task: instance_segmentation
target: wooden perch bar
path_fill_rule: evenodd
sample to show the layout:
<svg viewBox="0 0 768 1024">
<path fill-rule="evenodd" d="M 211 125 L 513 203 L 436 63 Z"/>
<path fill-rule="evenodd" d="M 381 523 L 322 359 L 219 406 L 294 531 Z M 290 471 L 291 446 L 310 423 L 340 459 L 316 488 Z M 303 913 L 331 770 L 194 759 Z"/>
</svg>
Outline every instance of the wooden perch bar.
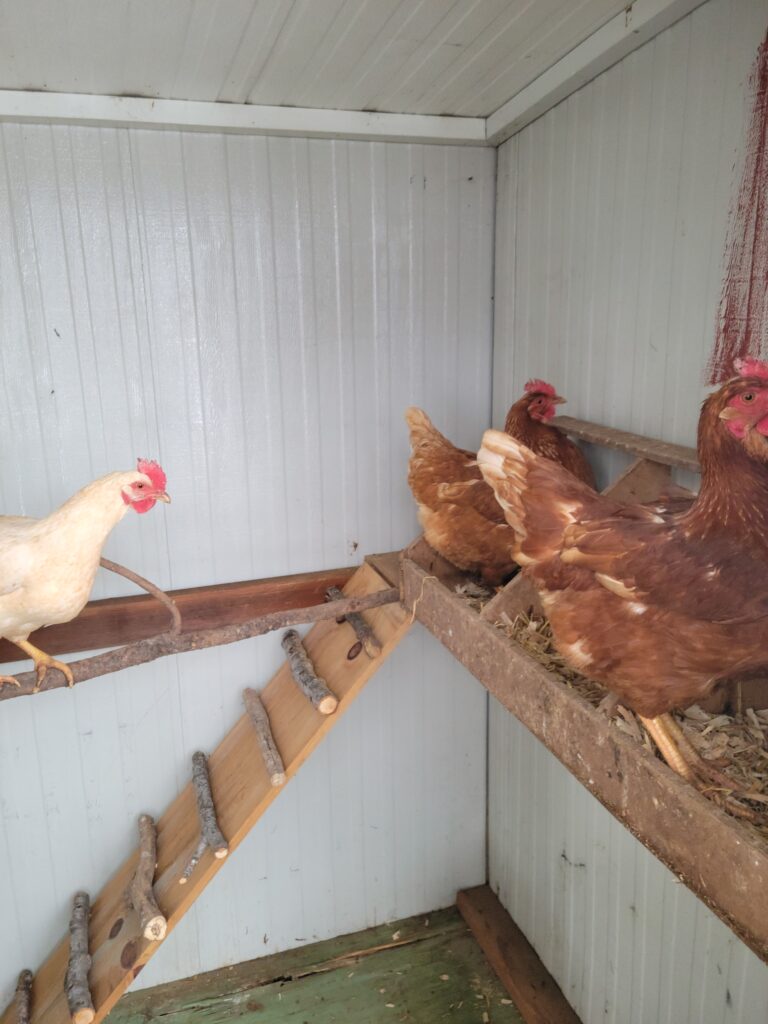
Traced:
<svg viewBox="0 0 768 1024">
<path fill-rule="evenodd" d="M 265 614 L 314 606 L 324 601 L 326 588 L 331 585 L 345 586 L 354 569 L 342 568 L 176 590 L 165 595 L 176 606 L 182 617 L 182 633 L 248 622 Z M 30 641 L 53 655 L 110 648 L 149 638 L 167 630 L 167 612 L 159 602 L 148 595 L 133 595 L 90 602 L 76 619 L 31 633 Z M 19 661 L 19 649 L 7 641 L 0 639 L 0 663 Z"/>
<path fill-rule="evenodd" d="M 410 559 L 403 560 L 404 606 L 479 680 L 502 705 L 515 715 L 617 819 L 621 822 L 711 908 L 758 956 L 768 963 L 768 843 L 756 830 L 729 816 L 630 737 L 616 729 L 605 716 L 549 672 L 503 632 L 477 614 L 465 600 L 430 571 Z"/>
<path fill-rule="evenodd" d="M 350 612 L 340 621 L 346 621 L 353 629 L 358 641 L 367 655 L 371 658 L 375 658 L 380 655 L 382 648 L 371 627 L 360 613 Z M 328 599 L 335 601 L 342 600 L 344 596 L 341 590 L 335 586 L 330 586 L 327 591 Z"/>
<path fill-rule="evenodd" d="M 336 711 L 338 700 L 330 690 L 324 680 L 317 676 L 314 667 L 298 633 L 294 629 L 286 631 L 282 639 L 282 646 L 287 655 L 292 675 L 296 683 L 318 712 L 324 715 L 329 715 Z"/>
<path fill-rule="evenodd" d="M 30 970 L 25 969 L 20 972 L 16 986 L 15 995 L 16 1024 L 29 1024 L 30 1020 L 31 994 L 33 975 Z"/>
<path fill-rule="evenodd" d="M 265 614 L 246 622 L 173 635 L 167 632 L 93 657 L 69 663 L 76 683 L 175 654 L 233 643 L 291 625 L 322 621 L 365 608 L 371 608 L 399 601 L 399 589 L 388 588 L 369 594 L 347 597 L 342 601 L 326 602 L 310 607 L 298 608 Z M 18 687 L 7 685 L 0 687 L 0 701 L 33 693 L 36 682 L 35 671 L 17 674 Z M 50 670 L 47 675 L 39 693 L 67 685 L 64 676 L 56 670 Z"/>
<path fill-rule="evenodd" d="M 71 1021 L 75 1024 L 91 1024 L 95 1015 L 88 979 L 88 975 L 91 968 L 92 960 L 89 950 L 89 931 L 90 901 L 87 892 L 80 891 L 75 894 L 69 927 L 70 945 L 68 964 L 65 979 L 65 988 Z"/>
<path fill-rule="evenodd" d="M 220 828 L 211 789 L 207 758 L 203 752 L 197 750 L 192 758 L 192 779 L 195 795 L 201 834 L 198 844 L 186 865 L 179 881 L 180 884 L 186 884 L 206 849 L 210 849 L 216 859 L 223 859 L 229 854 L 229 846 Z"/>
<path fill-rule="evenodd" d="M 596 424 L 567 416 L 558 416 L 551 422 L 565 432 L 587 442 L 607 447 L 655 462 L 695 472 L 700 470 L 696 448 L 670 443 L 610 427 Z"/>
<path fill-rule="evenodd" d="M 243 698 L 244 703 L 256 733 L 257 740 L 272 787 L 282 786 L 286 779 L 285 768 L 273 736 L 268 715 L 257 692 L 250 688 L 244 690 Z"/>
<path fill-rule="evenodd" d="M 153 818 L 147 814 L 141 814 L 138 820 L 139 842 L 139 857 L 137 867 L 128 891 L 129 902 L 139 917 L 141 930 L 145 939 L 152 941 L 161 941 L 165 936 L 167 928 L 167 921 L 157 905 L 153 888 L 157 857 L 156 848 L 156 826 Z"/>
</svg>

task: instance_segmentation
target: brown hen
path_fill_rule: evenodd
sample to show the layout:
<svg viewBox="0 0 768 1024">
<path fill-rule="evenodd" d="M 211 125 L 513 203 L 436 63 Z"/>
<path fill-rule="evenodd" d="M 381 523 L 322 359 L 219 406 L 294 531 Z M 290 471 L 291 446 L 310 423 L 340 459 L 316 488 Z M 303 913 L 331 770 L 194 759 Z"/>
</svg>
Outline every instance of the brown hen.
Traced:
<svg viewBox="0 0 768 1024">
<path fill-rule="evenodd" d="M 478 573 L 491 586 L 497 586 L 518 567 L 510 553 L 514 537 L 492 490 L 482 479 L 475 453 L 457 448 L 439 432 L 421 409 L 412 406 L 406 412 L 412 450 L 409 466 L 408 481 L 418 505 L 419 519 L 427 542 L 440 554 L 460 569 Z M 526 384 L 524 396 L 509 409 L 504 430 L 540 455 L 558 462 L 591 487 L 595 484 L 591 468 L 581 450 L 557 428 L 547 422 L 555 414 L 555 406 L 564 402 L 551 385 L 541 380 L 532 380 Z"/>
<path fill-rule="evenodd" d="M 702 471 L 701 488 L 694 502 L 666 515 L 648 506 L 624 506 L 600 495 L 504 433 L 487 431 L 477 460 L 485 479 L 493 488 L 515 536 L 511 553 L 538 589 L 559 650 L 573 668 L 602 683 L 640 716 L 671 767 L 692 781 L 715 776 L 686 742 L 668 711 L 689 706 L 707 695 L 719 680 L 768 665 L 768 364 L 747 360 L 739 374 L 705 400 L 699 423 L 698 448 Z"/>
</svg>

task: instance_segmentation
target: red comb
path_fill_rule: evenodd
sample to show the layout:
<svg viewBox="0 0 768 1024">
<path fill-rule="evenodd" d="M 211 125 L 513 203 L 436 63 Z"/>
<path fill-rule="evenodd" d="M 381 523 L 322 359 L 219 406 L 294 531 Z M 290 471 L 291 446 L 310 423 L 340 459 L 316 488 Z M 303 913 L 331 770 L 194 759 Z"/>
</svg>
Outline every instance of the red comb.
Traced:
<svg viewBox="0 0 768 1024">
<path fill-rule="evenodd" d="M 167 479 L 166 475 L 160 466 L 156 461 L 139 458 L 137 461 L 137 470 L 147 476 L 156 490 L 165 491 Z"/>
<path fill-rule="evenodd" d="M 734 360 L 734 366 L 738 374 L 743 377 L 756 376 L 764 379 L 768 379 L 768 362 L 757 359 L 753 357 L 745 357 Z"/>
<path fill-rule="evenodd" d="M 531 379 L 525 384 L 524 393 L 542 393 L 553 397 L 557 394 L 555 388 L 550 384 L 540 379 Z"/>
</svg>

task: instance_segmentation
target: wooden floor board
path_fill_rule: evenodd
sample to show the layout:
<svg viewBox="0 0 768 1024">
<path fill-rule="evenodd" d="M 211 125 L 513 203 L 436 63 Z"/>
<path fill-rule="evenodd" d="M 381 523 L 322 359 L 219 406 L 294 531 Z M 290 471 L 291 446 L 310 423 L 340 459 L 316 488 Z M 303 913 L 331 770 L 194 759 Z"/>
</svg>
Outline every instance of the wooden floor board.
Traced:
<svg viewBox="0 0 768 1024">
<path fill-rule="evenodd" d="M 224 1024 L 236 1016 L 242 1024 L 392 1024 L 397 1021 L 412 1024 L 522 1024 L 523 1020 L 455 907 L 257 960 L 125 997 L 109 1016 L 109 1024 L 147 1024 L 162 1017 L 163 1024 Z"/>
</svg>

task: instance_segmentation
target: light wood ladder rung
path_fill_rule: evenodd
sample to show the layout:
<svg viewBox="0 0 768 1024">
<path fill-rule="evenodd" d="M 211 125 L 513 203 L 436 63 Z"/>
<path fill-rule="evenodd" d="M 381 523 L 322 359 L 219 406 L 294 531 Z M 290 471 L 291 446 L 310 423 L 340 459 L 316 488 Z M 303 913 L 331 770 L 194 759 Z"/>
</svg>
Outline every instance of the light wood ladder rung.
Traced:
<svg viewBox="0 0 768 1024">
<path fill-rule="evenodd" d="M 346 655 L 356 639 L 352 626 L 330 620 L 315 624 L 303 641 L 317 670 L 340 701 L 333 715 L 319 714 L 294 683 L 286 663 L 260 693 L 288 778 L 292 777 L 410 628 L 412 619 L 399 604 L 388 604 L 363 612 L 382 645 L 382 655 L 373 660 L 362 652 L 351 661 Z M 139 856 L 136 849 L 94 899 L 90 927 L 90 949 L 94 960 L 89 977 L 97 1024 L 102 1021 L 160 945 L 142 938 L 138 918 L 124 898 Z M 245 712 L 209 758 L 210 779 L 219 822 L 231 850 L 235 849 L 282 790 L 272 785 L 249 717 Z M 218 860 L 207 850 L 186 886 L 178 884 L 180 876 L 199 839 L 199 820 L 191 782 L 175 799 L 157 823 L 157 867 L 154 890 L 170 932 L 229 858 Z M 33 981 L 31 1024 L 69 1024 L 69 1013 L 63 987 L 69 944 L 66 936 L 36 973 Z M 344 587 L 345 595 L 362 595 L 386 588 L 389 584 L 370 564 L 361 565 Z M 4 1012 L 0 1024 L 16 1024 L 13 1003 Z"/>
</svg>

